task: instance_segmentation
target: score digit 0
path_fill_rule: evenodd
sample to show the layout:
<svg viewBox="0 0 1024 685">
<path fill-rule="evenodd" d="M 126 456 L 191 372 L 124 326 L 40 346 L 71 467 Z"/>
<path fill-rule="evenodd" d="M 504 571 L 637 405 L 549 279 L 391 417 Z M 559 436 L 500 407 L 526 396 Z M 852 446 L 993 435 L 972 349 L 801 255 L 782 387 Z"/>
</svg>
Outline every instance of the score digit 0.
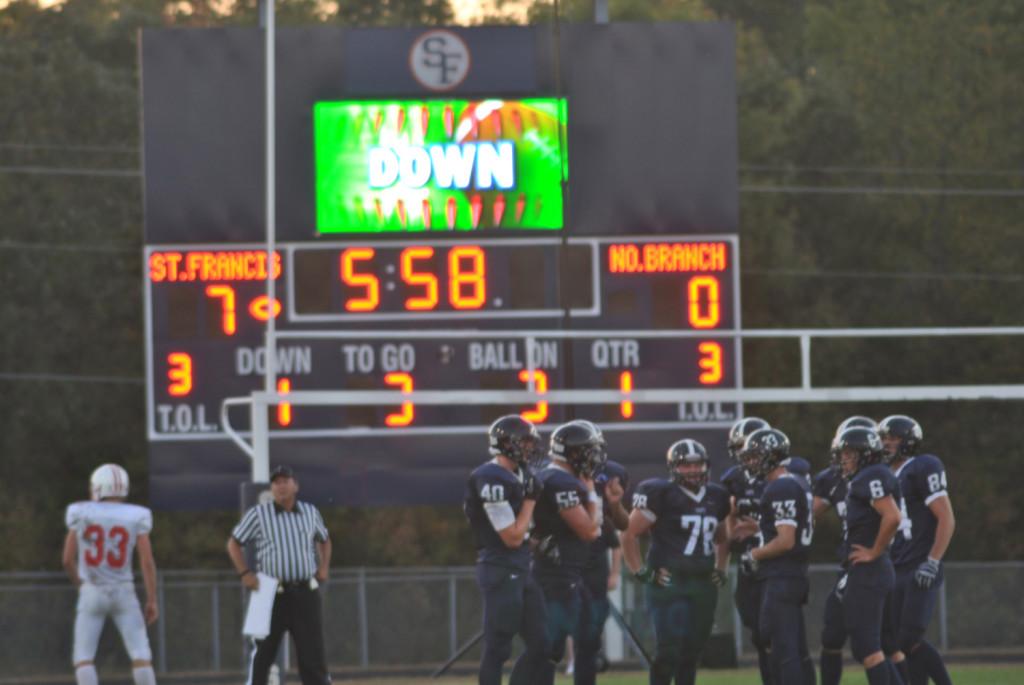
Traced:
<svg viewBox="0 0 1024 685">
<path fill-rule="evenodd" d="M 720 284 L 717 277 L 709 275 L 690 277 L 687 287 L 688 319 L 691 326 L 697 329 L 708 329 L 717 327 L 721 320 L 720 291 Z"/>
</svg>

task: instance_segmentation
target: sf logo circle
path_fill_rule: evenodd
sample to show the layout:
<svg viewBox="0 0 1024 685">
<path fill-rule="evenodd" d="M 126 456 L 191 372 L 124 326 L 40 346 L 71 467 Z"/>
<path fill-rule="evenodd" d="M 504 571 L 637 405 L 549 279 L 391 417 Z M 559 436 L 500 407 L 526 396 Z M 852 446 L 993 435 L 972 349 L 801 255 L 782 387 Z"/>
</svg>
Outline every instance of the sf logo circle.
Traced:
<svg viewBox="0 0 1024 685">
<path fill-rule="evenodd" d="M 465 79 L 470 67 L 470 52 L 465 42 L 453 32 L 444 30 L 432 30 L 421 35 L 413 44 L 409 54 L 409 64 L 413 75 L 420 84 L 426 88 L 438 91 L 450 90 L 456 87 Z"/>
</svg>

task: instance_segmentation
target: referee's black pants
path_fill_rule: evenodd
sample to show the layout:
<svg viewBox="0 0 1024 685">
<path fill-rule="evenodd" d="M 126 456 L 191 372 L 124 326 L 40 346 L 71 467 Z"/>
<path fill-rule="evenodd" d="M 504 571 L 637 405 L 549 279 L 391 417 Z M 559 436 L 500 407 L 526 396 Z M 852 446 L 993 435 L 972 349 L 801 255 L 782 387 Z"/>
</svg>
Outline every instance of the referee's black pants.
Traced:
<svg viewBox="0 0 1024 685">
<path fill-rule="evenodd" d="M 289 632 L 292 636 L 297 656 L 299 672 L 303 685 L 326 685 L 330 683 L 326 662 L 323 636 L 321 599 L 318 591 L 310 588 L 309 581 L 297 583 L 282 584 L 283 592 L 277 593 L 272 612 L 270 632 L 263 640 L 256 640 L 249 681 L 249 685 L 266 685 L 270 668 L 276 657 L 284 633 Z"/>
</svg>

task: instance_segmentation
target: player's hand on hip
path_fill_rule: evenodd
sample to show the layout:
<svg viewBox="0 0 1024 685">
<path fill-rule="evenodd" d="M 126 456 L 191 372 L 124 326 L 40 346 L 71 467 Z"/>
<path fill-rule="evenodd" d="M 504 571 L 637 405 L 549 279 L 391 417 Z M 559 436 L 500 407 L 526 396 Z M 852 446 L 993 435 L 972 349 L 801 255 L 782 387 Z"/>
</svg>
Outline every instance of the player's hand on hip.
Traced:
<svg viewBox="0 0 1024 685">
<path fill-rule="evenodd" d="M 241 577 L 242 584 L 247 588 L 254 591 L 259 589 L 259 578 L 255 573 L 249 572 Z"/>
<path fill-rule="evenodd" d="M 146 624 L 149 625 L 153 624 L 159 617 L 159 611 L 157 603 L 155 599 L 147 601 L 144 607 L 144 616 Z"/>
<path fill-rule="evenodd" d="M 658 586 L 666 588 L 671 587 L 673 584 L 672 572 L 668 569 L 664 568 L 659 568 L 655 576 L 654 581 Z"/>
<path fill-rule="evenodd" d="M 878 556 L 870 549 L 861 545 L 853 544 L 848 558 L 853 564 L 873 562 Z"/>
</svg>

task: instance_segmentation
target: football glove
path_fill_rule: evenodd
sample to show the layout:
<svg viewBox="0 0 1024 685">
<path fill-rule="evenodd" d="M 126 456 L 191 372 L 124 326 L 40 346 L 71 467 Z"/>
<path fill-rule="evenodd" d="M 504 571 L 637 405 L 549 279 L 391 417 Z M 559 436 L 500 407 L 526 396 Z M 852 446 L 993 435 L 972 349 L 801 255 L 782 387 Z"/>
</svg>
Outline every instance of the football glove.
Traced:
<svg viewBox="0 0 1024 685">
<path fill-rule="evenodd" d="M 711 573 L 711 580 L 716 587 L 721 588 L 725 586 L 727 582 L 728 578 L 726 572 L 716 568 Z"/>
<path fill-rule="evenodd" d="M 920 564 L 915 573 L 914 579 L 916 583 L 920 588 L 927 589 L 931 587 L 936 580 L 941 568 L 941 562 L 930 557 Z"/>
<path fill-rule="evenodd" d="M 540 539 L 537 549 L 538 553 L 545 559 L 556 566 L 561 565 L 560 550 L 552 534 Z"/>
<path fill-rule="evenodd" d="M 523 476 L 523 483 L 524 499 L 531 500 L 538 500 L 543 488 L 542 484 L 529 469 L 525 469 Z"/>
<path fill-rule="evenodd" d="M 655 569 L 645 566 L 633 574 L 634 579 L 639 583 L 648 584 L 653 584 L 656 572 Z"/>
<path fill-rule="evenodd" d="M 848 575 L 844 574 L 838 580 L 834 589 L 834 592 L 838 600 L 842 601 L 844 595 L 848 580 Z"/>
<path fill-rule="evenodd" d="M 739 562 L 740 571 L 746 575 L 754 575 L 757 571 L 759 563 L 752 555 L 752 550 L 747 550 L 741 555 Z"/>
</svg>

